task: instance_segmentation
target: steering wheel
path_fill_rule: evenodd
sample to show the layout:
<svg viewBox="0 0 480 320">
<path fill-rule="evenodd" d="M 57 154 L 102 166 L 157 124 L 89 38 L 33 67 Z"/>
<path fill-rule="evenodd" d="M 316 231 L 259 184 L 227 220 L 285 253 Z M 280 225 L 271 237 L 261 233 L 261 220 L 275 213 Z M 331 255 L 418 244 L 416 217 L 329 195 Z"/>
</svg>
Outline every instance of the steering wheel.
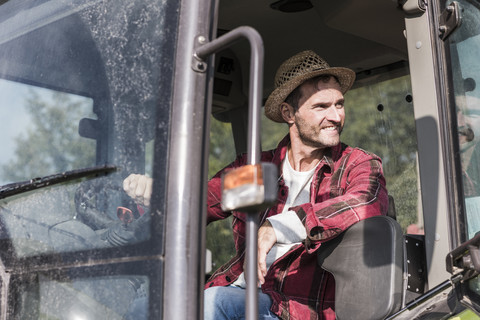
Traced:
<svg viewBox="0 0 480 320">
<path fill-rule="evenodd" d="M 84 223 L 94 230 L 104 229 L 113 223 L 118 221 L 106 212 L 108 207 L 106 201 L 112 199 L 111 195 L 116 193 L 121 202 L 118 203 L 117 214 L 118 219 L 127 224 L 140 217 L 137 206 L 133 200 L 124 192 L 123 188 L 110 179 L 94 179 L 82 182 L 75 192 L 75 197 L 76 219 Z"/>
</svg>

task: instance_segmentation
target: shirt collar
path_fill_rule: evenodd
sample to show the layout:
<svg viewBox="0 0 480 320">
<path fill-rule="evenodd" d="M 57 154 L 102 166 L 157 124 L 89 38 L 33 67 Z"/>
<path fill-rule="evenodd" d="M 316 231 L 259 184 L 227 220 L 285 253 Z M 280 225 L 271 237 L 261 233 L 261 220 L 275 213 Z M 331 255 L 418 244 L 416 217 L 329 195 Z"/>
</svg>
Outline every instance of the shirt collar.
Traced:
<svg viewBox="0 0 480 320">
<path fill-rule="evenodd" d="M 335 161 L 341 158 L 342 153 L 343 149 L 343 145 L 340 141 L 340 143 L 333 147 L 327 148 L 323 158 L 321 161 L 322 162 L 330 167 L 331 171 L 333 171 Z M 272 161 L 274 163 L 278 166 L 280 166 L 282 162 L 285 158 L 290 142 L 290 137 L 288 133 L 279 143 L 275 151 Z M 319 165 L 316 170 L 323 166 Z"/>
</svg>

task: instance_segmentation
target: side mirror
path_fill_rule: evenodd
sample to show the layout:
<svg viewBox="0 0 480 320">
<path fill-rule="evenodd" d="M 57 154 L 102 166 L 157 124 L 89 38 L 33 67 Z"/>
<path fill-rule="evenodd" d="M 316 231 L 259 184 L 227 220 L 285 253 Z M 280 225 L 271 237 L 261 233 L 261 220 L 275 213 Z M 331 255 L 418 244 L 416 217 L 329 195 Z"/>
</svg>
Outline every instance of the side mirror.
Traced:
<svg viewBox="0 0 480 320">
<path fill-rule="evenodd" d="M 88 118 L 82 118 L 79 123 L 79 127 L 78 128 L 79 134 L 81 137 L 93 139 L 97 139 L 99 135 L 99 125 L 98 120 L 96 120 Z"/>
<path fill-rule="evenodd" d="M 477 285 L 480 284 L 480 280 L 475 280 L 474 278 L 479 276 L 480 272 L 480 233 L 477 233 L 473 238 L 460 245 L 448 254 L 446 258 L 446 270 L 454 276 L 461 279 L 457 281 L 451 281 L 454 285 L 457 296 L 461 304 L 478 312 L 480 312 L 480 303 L 478 300 L 478 291 L 472 289 L 474 286 L 471 281 L 476 281 Z"/>
</svg>

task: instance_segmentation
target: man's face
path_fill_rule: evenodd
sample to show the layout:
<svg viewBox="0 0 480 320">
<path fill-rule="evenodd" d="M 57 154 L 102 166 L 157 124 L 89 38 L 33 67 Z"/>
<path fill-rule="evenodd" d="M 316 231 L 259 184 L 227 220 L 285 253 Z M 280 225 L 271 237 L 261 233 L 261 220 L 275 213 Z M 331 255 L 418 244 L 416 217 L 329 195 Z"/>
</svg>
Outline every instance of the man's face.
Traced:
<svg viewBox="0 0 480 320">
<path fill-rule="evenodd" d="M 457 111 L 457 117 L 459 133 L 459 139 L 461 145 L 465 143 L 474 141 L 476 143 L 480 142 L 480 101 L 478 98 L 472 97 L 467 96 L 464 100 L 457 99 L 457 104 L 459 107 Z"/>
<path fill-rule="evenodd" d="M 344 98 L 338 83 L 334 78 L 330 78 L 329 82 L 319 81 L 315 83 L 308 82 L 303 84 L 301 88 L 302 96 L 299 101 L 299 107 L 294 116 L 294 124 L 297 129 L 298 135 L 303 144 L 307 146 L 321 149 L 337 145 L 340 141 L 340 135 L 342 131 L 345 119 L 344 104 Z"/>
</svg>

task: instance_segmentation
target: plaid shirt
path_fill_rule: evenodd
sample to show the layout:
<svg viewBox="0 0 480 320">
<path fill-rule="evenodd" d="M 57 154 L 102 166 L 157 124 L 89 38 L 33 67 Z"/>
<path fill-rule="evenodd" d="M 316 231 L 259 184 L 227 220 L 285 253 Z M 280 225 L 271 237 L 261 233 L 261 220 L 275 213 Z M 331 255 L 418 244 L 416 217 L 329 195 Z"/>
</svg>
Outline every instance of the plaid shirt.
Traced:
<svg viewBox="0 0 480 320">
<path fill-rule="evenodd" d="M 296 212 L 306 229 L 307 237 L 303 243 L 295 246 L 274 262 L 268 271 L 261 291 L 271 296 L 273 302 L 271 310 L 282 319 L 335 319 L 334 305 L 335 293 L 335 283 L 332 275 L 321 268 L 317 262 L 317 251 L 323 242 L 333 238 L 358 221 L 372 216 L 386 214 L 388 206 L 388 197 L 380 158 L 363 150 L 340 144 L 329 149 L 316 169 L 310 189 L 310 202 L 289 209 Z M 227 263 L 218 269 L 207 282 L 205 287 L 224 286 L 233 283 L 243 271 L 243 263 L 245 251 L 245 228 L 246 214 L 241 212 L 223 212 L 220 207 L 221 191 L 221 174 L 225 169 L 237 167 L 246 164 L 246 155 L 241 155 L 235 161 L 212 178 L 208 185 L 208 210 L 207 223 L 233 215 L 233 234 L 237 254 Z M 287 134 L 275 150 L 262 153 L 261 161 L 276 163 L 280 172 L 282 162 L 285 157 L 290 140 Z M 278 199 L 277 204 L 260 214 L 260 225 L 267 217 L 281 213 L 288 195 L 288 189 L 280 175 L 278 187 Z"/>
</svg>

